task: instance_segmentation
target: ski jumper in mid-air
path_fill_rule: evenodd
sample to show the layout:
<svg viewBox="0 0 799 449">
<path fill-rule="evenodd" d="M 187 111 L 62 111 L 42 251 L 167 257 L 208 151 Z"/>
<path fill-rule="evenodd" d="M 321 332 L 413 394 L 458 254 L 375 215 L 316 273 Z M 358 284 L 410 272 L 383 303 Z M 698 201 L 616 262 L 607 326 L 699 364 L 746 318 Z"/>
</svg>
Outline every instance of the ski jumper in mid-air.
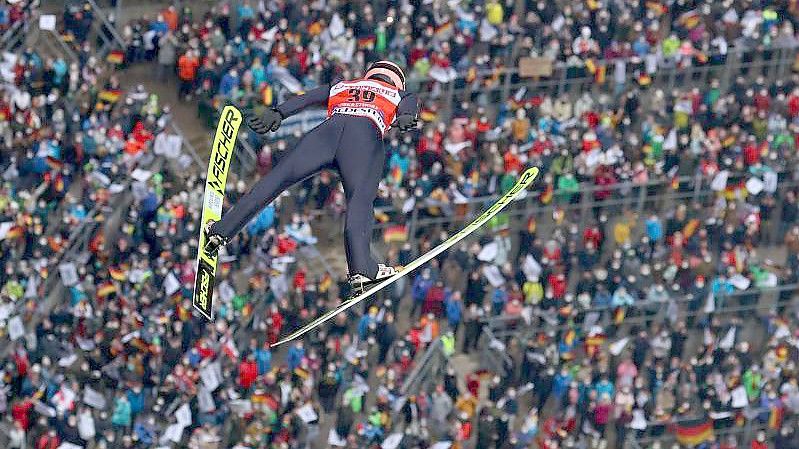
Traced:
<svg viewBox="0 0 799 449">
<path fill-rule="evenodd" d="M 405 92 L 405 77 L 400 67 L 390 61 L 379 61 L 370 66 L 363 78 L 324 85 L 292 98 L 269 110 L 261 117 L 245 112 L 249 127 L 261 135 L 278 129 L 282 120 L 310 106 L 327 103 L 327 119 L 303 136 L 295 147 L 217 222 L 208 222 L 206 251 L 213 254 L 244 227 L 251 219 L 289 187 L 324 169 L 338 170 L 344 189 L 347 203 L 344 231 L 350 284 L 353 298 L 375 282 L 395 274 L 397 269 L 376 262 L 371 255 L 370 244 L 374 220 L 373 204 L 382 175 L 385 161 L 383 138 L 389 128 L 395 127 L 404 132 L 416 127 L 417 103 L 415 95 Z"/>
</svg>

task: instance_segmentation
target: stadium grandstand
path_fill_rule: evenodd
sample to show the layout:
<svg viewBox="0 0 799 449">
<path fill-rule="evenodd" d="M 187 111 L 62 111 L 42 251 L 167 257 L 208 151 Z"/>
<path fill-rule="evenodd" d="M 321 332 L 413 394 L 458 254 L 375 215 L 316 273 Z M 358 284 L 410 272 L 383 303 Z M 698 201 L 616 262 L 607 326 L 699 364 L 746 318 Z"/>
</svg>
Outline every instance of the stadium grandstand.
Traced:
<svg viewBox="0 0 799 449">
<path fill-rule="evenodd" d="M 1 0 L 0 16 L 0 446 L 19 449 L 304 449 L 343 448 L 420 449 L 793 449 L 799 447 L 799 202 L 799 5 L 792 1 L 424 0 L 193 0 Z M 394 60 L 406 69 L 408 90 L 419 93 L 421 108 L 417 131 L 386 134 L 387 163 L 375 205 L 374 249 L 401 266 L 445 240 L 509 189 L 525 167 L 542 167 L 534 188 L 465 242 L 302 340 L 271 350 L 276 339 L 341 302 L 348 287 L 341 249 L 345 195 L 334 172 L 311 177 L 268 206 L 225 248 L 219 268 L 216 319 L 209 323 L 191 310 L 197 236 L 211 133 L 223 105 L 262 110 L 339 76 L 356 77 L 376 59 Z M 325 111 L 307 111 L 287 119 L 267 140 L 242 128 L 225 203 L 233 204 L 257 178 L 269 172 L 304 133 L 325 119 Z"/>
</svg>

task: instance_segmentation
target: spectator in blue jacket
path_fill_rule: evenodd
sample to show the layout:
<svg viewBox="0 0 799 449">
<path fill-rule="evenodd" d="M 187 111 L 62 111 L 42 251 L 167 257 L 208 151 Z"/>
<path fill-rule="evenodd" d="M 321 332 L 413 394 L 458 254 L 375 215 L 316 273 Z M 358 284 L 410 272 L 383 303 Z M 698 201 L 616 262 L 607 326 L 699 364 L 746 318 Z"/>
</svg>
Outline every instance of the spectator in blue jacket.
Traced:
<svg viewBox="0 0 799 449">
<path fill-rule="evenodd" d="M 446 317 L 450 328 L 454 333 L 456 333 L 462 319 L 463 311 L 463 303 L 461 299 L 461 292 L 455 289 L 450 296 L 449 294 L 445 302 L 445 307 Z"/>
</svg>

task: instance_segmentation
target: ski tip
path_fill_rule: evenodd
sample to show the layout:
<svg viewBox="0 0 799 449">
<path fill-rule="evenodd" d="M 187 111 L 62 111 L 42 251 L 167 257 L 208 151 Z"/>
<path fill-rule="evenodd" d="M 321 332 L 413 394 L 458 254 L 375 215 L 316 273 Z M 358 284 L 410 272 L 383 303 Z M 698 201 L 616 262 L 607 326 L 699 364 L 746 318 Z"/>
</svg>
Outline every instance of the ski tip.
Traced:
<svg viewBox="0 0 799 449">
<path fill-rule="evenodd" d="M 278 341 L 274 343 L 270 344 L 270 349 L 275 348 L 289 342 L 293 340 L 293 338 L 285 338 L 283 339 Z"/>
<path fill-rule="evenodd" d="M 531 167 L 523 172 L 521 179 L 524 181 L 531 182 L 538 176 L 539 172 L 540 171 L 538 167 Z"/>
</svg>

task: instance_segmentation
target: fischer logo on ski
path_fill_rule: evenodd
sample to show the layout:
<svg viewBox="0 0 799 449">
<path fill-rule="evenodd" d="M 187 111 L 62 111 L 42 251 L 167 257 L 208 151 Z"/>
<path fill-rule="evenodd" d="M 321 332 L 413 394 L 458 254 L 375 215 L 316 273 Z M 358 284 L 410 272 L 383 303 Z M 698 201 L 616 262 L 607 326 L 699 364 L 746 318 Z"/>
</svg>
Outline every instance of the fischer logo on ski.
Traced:
<svg viewBox="0 0 799 449">
<path fill-rule="evenodd" d="M 206 238 L 205 233 L 205 227 L 209 220 L 220 220 L 222 212 L 226 183 L 238 132 L 242 119 L 241 113 L 234 106 L 226 106 L 222 112 L 215 132 L 209 164 L 207 172 L 203 206 L 201 217 L 195 281 L 192 302 L 194 308 L 207 319 L 211 320 L 213 316 L 213 294 L 218 254 L 210 254 L 204 251 Z"/>
</svg>

